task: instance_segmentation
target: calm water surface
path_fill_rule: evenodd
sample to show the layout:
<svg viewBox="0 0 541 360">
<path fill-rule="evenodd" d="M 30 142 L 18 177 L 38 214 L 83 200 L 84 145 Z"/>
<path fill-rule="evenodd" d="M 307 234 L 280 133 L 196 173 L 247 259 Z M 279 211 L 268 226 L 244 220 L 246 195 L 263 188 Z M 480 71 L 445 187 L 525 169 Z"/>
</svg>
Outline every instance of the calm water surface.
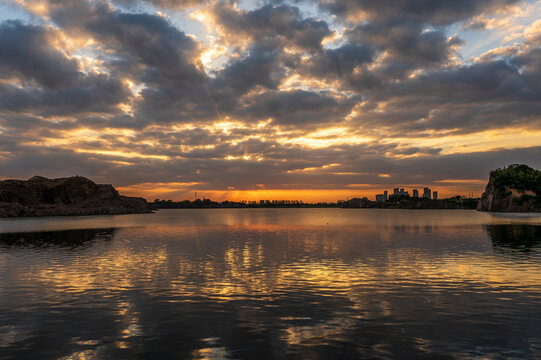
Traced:
<svg viewBox="0 0 541 360">
<path fill-rule="evenodd" d="M 494 215 L 472 211 L 297 209 L 215 209 L 211 210 L 163 210 L 156 214 L 95 217 L 46 218 L 0 220 L 0 359 L 170 359 L 354 359 L 358 358 L 541 359 L 541 215 Z"/>
</svg>

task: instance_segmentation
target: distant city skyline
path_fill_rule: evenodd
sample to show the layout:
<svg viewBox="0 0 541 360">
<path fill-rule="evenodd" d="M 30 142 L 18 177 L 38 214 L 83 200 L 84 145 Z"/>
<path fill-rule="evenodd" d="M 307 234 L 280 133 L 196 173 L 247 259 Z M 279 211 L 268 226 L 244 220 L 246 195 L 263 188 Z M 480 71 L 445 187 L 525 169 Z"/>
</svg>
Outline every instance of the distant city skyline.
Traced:
<svg viewBox="0 0 541 360">
<path fill-rule="evenodd" d="M 423 187 L 423 195 L 419 196 L 419 189 L 416 188 L 412 188 L 412 194 L 410 195 L 406 188 L 398 187 L 393 189 L 393 193 L 389 194 L 388 190 L 384 190 L 382 194 L 375 194 L 375 202 L 383 202 L 394 196 L 404 196 L 419 197 L 431 199 L 437 200 L 439 195 L 438 192 L 428 187 Z"/>
</svg>

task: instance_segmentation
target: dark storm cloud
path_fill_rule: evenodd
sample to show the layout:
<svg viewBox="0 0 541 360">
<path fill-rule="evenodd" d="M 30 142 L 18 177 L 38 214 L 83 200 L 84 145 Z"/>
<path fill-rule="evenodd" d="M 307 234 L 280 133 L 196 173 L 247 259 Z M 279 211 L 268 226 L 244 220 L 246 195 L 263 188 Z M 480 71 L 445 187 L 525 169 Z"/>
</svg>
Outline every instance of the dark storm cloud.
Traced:
<svg viewBox="0 0 541 360">
<path fill-rule="evenodd" d="M 326 50 L 323 52 L 312 56 L 308 62 L 308 70 L 311 75 L 319 77 L 330 77 L 328 76 L 343 78 L 351 76 L 353 71 L 359 66 L 372 62 L 375 54 L 374 50 L 370 47 L 362 44 L 354 44 L 348 43 L 338 48 Z"/>
<path fill-rule="evenodd" d="M 518 0 L 444 1 L 418 1 L 414 0 L 380 1 L 318 0 L 319 6 L 342 18 L 349 18 L 352 26 L 345 31 L 345 35 L 350 45 L 355 44 L 371 49 L 374 59 L 381 55 L 385 55 L 376 68 L 367 66 L 358 66 L 354 74 L 349 75 L 344 85 L 361 90 L 381 87 L 386 83 L 406 79 L 414 70 L 425 70 L 446 65 L 455 60 L 458 48 L 462 41 L 458 36 L 449 36 L 444 26 L 467 19 L 482 13 L 517 3 Z"/>
<path fill-rule="evenodd" d="M 119 111 L 115 106 L 125 100 L 129 94 L 128 90 L 118 81 L 105 76 L 97 75 L 85 79 L 71 87 L 58 90 L 49 90 L 30 88 L 20 88 L 16 86 L 0 84 L 0 109 L 11 112 L 31 112 L 43 115 L 74 115 L 83 112 L 114 113 Z"/>
<path fill-rule="evenodd" d="M 140 122 L 148 124 L 154 122 L 191 121 L 197 118 L 215 118 L 215 113 L 209 105 L 208 78 L 198 62 L 200 47 L 199 43 L 175 27 L 166 19 L 160 16 L 141 13 L 124 13 L 102 3 L 85 7 L 70 7 L 56 8 L 51 17 L 60 25 L 78 32 L 82 32 L 97 39 L 108 51 L 109 66 L 120 76 L 125 76 L 137 84 L 144 84 L 144 88 L 140 91 L 140 100 L 132 104 Z M 82 18 L 76 22 L 72 20 Z"/>
<path fill-rule="evenodd" d="M 430 130 L 452 130 L 457 133 L 465 133 L 509 126 L 529 126 L 539 129 L 538 115 L 541 111 L 541 52 L 537 49 L 524 50 L 518 55 L 512 55 L 499 60 L 488 60 L 468 65 L 446 67 L 425 72 L 413 78 L 404 80 L 399 83 L 391 83 L 368 93 L 357 121 L 364 127 L 384 127 L 399 136 L 408 131 L 415 133 Z M 377 104 L 385 104 L 385 111 L 381 111 Z"/>
<path fill-rule="evenodd" d="M 299 67 L 299 71 L 318 78 L 340 79 L 344 87 L 362 91 L 366 89 L 382 88 L 391 83 L 404 79 L 417 69 L 426 70 L 443 66 L 449 63 L 456 54 L 456 47 L 462 42 L 456 37 L 448 37 L 443 31 L 426 31 L 418 24 L 401 22 L 388 24 L 368 23 L 346 31 L 346 36 L 349 42 L 336 49 L 327 49 L 311 57 Z"/>
<path fill-rule="evenodd" d="M 416 174 L 422 173 L 423 180 L 428 181 L 434 181 L 448 179 L 458 179 L 466 177 L 476 179 L 488 179 L 489 172 L 493 169 L 515 163 L 525 163 L 537 168 L 541 168 L 541 160 L 538 156 L 541 150 L 541 147 L 531 147 L 522 149 L 507 149 L 469 153 L 465 154 L 456 154 L 424 158 L 413 158 L 402 161 L 397 161 L 395 170 L 390 171 L 395 173 L 397 178 L 403 178 L 413 182 Z M 408 168 L 416 169 L 417 173 L 409 171 Z"/>
<path fill-rule="evenodd" d="M 330 125 L 335 122 L 341 122 L 350 113 L 352 108 L 361 99 L 355 98 L 338 98 L 329 94 L 320 94 L 313 92 L 298 90 L 293 91 L 268 92 L 255 96 L 249 98 L 243 105 L 242 115 L 249 121 L 249 119 L 261 119 L 272 118 L 274 124 L 286 126 L 303 127 Z"/>
<path fill-rule="evenodd" d="M 424 22 L 436 25 L 445 25 L 470 18 L 485 11 L 489 11 L 498 8 L 518 3 L 520 0 L 406 0 L 381 0 L 377 1 L 369 0 L 317 0 L 321 8 L 338 15 L 345 16 L 361 11 L 368 14 L 369 17 L 376 20 L 394 18 L 410 19 L 419 22 Z"/>
<path fill-rule="evenodd" d="M 64 88 L 73 85 L 82 75 L 79 70 L 77 61 L 68 58 L 50 44 L 55 35 L 45 27 L 24 24 L 19 21 L 7 21 L 0 24 L 0 77 L 18 76 L 24 81 L 34 81 L 41 86 L 52 89 Z"/>
<path fill-rule="evenodd" d="M 182 88 L 194 86 L 205 80 L 204 74 L 194 65 L 192 57 L 196 55 L 197 44 L 183 33 L 158 16 L 143 14 L 119 14 L 115 13 L 102 16 L 89 24 L 87 28 L 94 34 L 100 37 L 103 43 L 125 52 L 134 57 L 140 62 L 150 67 L 142 78 L 145 83 L 156 84 L 163 82 L 171 83 L 175 87 Z"/>
<path fill-rule="evenodd" d="M 207 114 L 213 120 L 219 120 L 224 116 L 237 116 L 245 113 L 243 101 L 251 102 L 251 95 L 246 95 L 252 91 L 275 91 L 288 73 L 287 56 L 273 43 L 262 43 L 249 48 L 245 57 L 231 60 L 221 70 L 217 71 L 209 86 L 204 89 L 208 92 L 204 95 L 203 101 L 207 104 L 201 110 L 213 110 Z M 268 114 L 261 118 L 246 119 L 252 122 L 266 119 L 272 115 Z"/>
<path fill-rule="evenodd" d="M 415 80 L 404 83 L 395 93 L 400 94 L 409 94 L 414 93 L 419 96 L 442 97 L 447 97 L 446 101 L 458 103 L 486 101 L 504 100 L 539 100 L 539 85 L 522 74 L 519 67 L 514 66 L 505 60 L 499 60 L 442 70 L 430 72 L 420 76 Z"/>
<path fill-rule="evenodd" d="M 104 112 L 114 112 L 114 106 L 124 100 L 128 95 L 127 89 L 114 76 L 90 74 L 85 74 L 80 71 L 78 61 L 69 58 L 52 45 L 57 35 L 53 30 L 43 26 L 24 24 L 18 21 L 7 21 L 0 24 L 0 78 L 9 79 L 15 77 L 19 84 L 15 85 L 8 82 L 0 83 L 0 109 L 11 112 L 32 112 L 44 114 L 70 114 L 89 111 Z"/>
<path fill-rule="evenodd" d="M 200 5 L 207 1 L 203 0 L 113 0 L 114 3 L 119 5 L 132 6 L 138 5 L 142 3 L 150 4 L 161 8 L 168 9 L 182 9 Z"/>
<path fill-rule="evenodd" d="M 525 72 L 522 73 L 534 82 L 541 76 L 541 50 L 538 46 L 528 51 L 522 53 L 515 56 L 510 57 L 510 62 L 511 64 L 520 68 Z M 540 38 L 539 44 L 541 44 L 541 40 Z"/>
<path fill-rule="evenodd" d="M 110 7 L 102 4 L 97 4 L 84 10 L 87 14 L 82 23 L 74 23 L 72 19 L 82 16 L 80 8 L 57 8 L 51 17 L 60 25 L 85 31 L 99 40 L 101 44 L 111 49 L 119 58 L 126 57 L 126 61 L 134 60 L 139 64 L 147 67 L 137 76 L 146 83 L 157 84 L 164 82 L 176 88 L 185 88 L 197 85 L 206 79 L 204 73 L 194 64 L 193 59 L 198 53 L 198 43 L 175 27 L 165 19 L 157 15 L 124 13 L 116 11 Z"/>
<path fill-rule="evenodd" d="M 256 86 L 262 86 L 269 89 L 274 89 L 279 85 L 280 81 L 285 75 L 285 70 L 281 65 L 280 58 L 282 54 L 280 51 L 272 47 L 262 46 L 256 46 L 248 50 L 248 55 L 244 58 L 230 62 L 224 69 L 217 73 L 214 85 L 218 91 L 229 88 L 235 92 L 235 96 L 241 95 Z"/>
<path fill-rule="evenodd" d="M 346 32 L 349 41 L 356 43 L 363 43 L 368 44 L 379 51 L 387 51 L 392 60 L 398 62 L 409 62 L 413 68 L 423 68 L 429 66 L 443 64 L 449 61 L 450 57 L 455 54 L 454 47 L 462 43 L 456 36 L 450 38 L 444 31 L 438 30 L 426 30 L 421 23 L 415 22 L 393 21 L 387 22 L 367 23 L 356 27 Z"/>
<path fill-rule="evenodd" d="M 237 102 L 243 95 L 257 87 L 261 87 L 270 90 L 275 90 L 291 69 L 298 66 L 298 55 L 284 53 L 284 47 L 292 46 L 304 51 L 321 51 L 321 43 L 324 38 L 332 33 L 324 21 L 312 19 L 303 19 L 298 8 L 284 4 L 277 6 L 269 5 L 250 11 L 241 11 L 226 3 L 217 3 L 210 9 L 227 42 L 229 37 L 239 40 L 239 44 L 248 39 L 247 48 L 243 55 L 228 62 L 220 71 L 216 72 L 211 89 L 212 96 L 218 103 L 217 107 L 225 114 L 234 114 L 245 112 L 236 110 L 240 106 L 245 106 Z M 254 120 L 265 119 L 274 115 L 270 112 Z M 251 99 L 246 99 L 249 103 L 253 103 Z"/>
<path fill-rule="evenodd" d="M 291 45 L 310 50 L 316 50 L 321 48 L 321 43 L 323 39 L 332 34 L 326 22 L 319 20 L 309 18 L 305 19 L 301 17 L 299 9 L 296 7 L 284 4 L 278 6 L 270 4 L 251 11 L 240 11 L 235 9 L 226 3 L 218 3 L 212 8 L 212 12 L 220 26 L 224 28 L 230 36 L 246 36 L 253 39 L 257 42 L 263 41 L 274 38 L 279 38 L 281 45 Z"/>
</svg>

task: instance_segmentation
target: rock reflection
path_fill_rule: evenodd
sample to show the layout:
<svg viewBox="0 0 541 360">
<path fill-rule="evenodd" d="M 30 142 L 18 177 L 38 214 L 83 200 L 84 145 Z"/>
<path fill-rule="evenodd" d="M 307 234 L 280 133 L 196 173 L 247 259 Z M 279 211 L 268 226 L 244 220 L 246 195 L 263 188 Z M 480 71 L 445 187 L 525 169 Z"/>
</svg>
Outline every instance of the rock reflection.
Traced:
<svg viewBox="0 0 541 360">
<path fill-rule="evenodd" d="M 529 252 L 541 248 L 541 225 L 519 224 L 514 224 L 512 225 L 487 225 L 487 232 L 491 239 L 494 246 L 498 248 L 509 249 L 525 252 Z"/>
<path fill-rule="evenodd" d="M 74 248 L 86 247 L 97 241 L 109 241 L 114 237 L 115 229 L 82 229 L 78 230 L 72 230 L 19 233 L 0 233 L 0 247 L 8 248 L 13 247 L 21 247 L 44 248 L 51 247 Z"/>
</svg>

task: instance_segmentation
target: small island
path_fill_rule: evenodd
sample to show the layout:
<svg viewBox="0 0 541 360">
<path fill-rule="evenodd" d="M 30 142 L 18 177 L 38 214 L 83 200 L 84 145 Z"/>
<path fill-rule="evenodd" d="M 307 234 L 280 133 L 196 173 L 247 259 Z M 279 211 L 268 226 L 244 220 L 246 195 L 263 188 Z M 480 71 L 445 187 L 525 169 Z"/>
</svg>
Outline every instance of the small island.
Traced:
<svg viewBox="0 0 541 360">
<path fill-rule="evenodd" d="M 501 168 L 491 171 L 489 181 L 477 207 L 478 211 L 503 212 L 537 212 L 541 211 L 541 172 L 526 165 L 522 164 L 514 164 L 505 168 Z"/>
<path fill-rule="evenodd" d="M 106 215 L 148 213 L 152 212 L 146 200 L 142 198 L 121 196 L 112 185 L 98 184 L 84 177 L 78 176 L 64 178 L 50 179 L 39 176 L 35 176 L 27 180 L 8 180 L 0 181 L 0 217 L 56 216 L 85 215 Z"/>
</svg>

